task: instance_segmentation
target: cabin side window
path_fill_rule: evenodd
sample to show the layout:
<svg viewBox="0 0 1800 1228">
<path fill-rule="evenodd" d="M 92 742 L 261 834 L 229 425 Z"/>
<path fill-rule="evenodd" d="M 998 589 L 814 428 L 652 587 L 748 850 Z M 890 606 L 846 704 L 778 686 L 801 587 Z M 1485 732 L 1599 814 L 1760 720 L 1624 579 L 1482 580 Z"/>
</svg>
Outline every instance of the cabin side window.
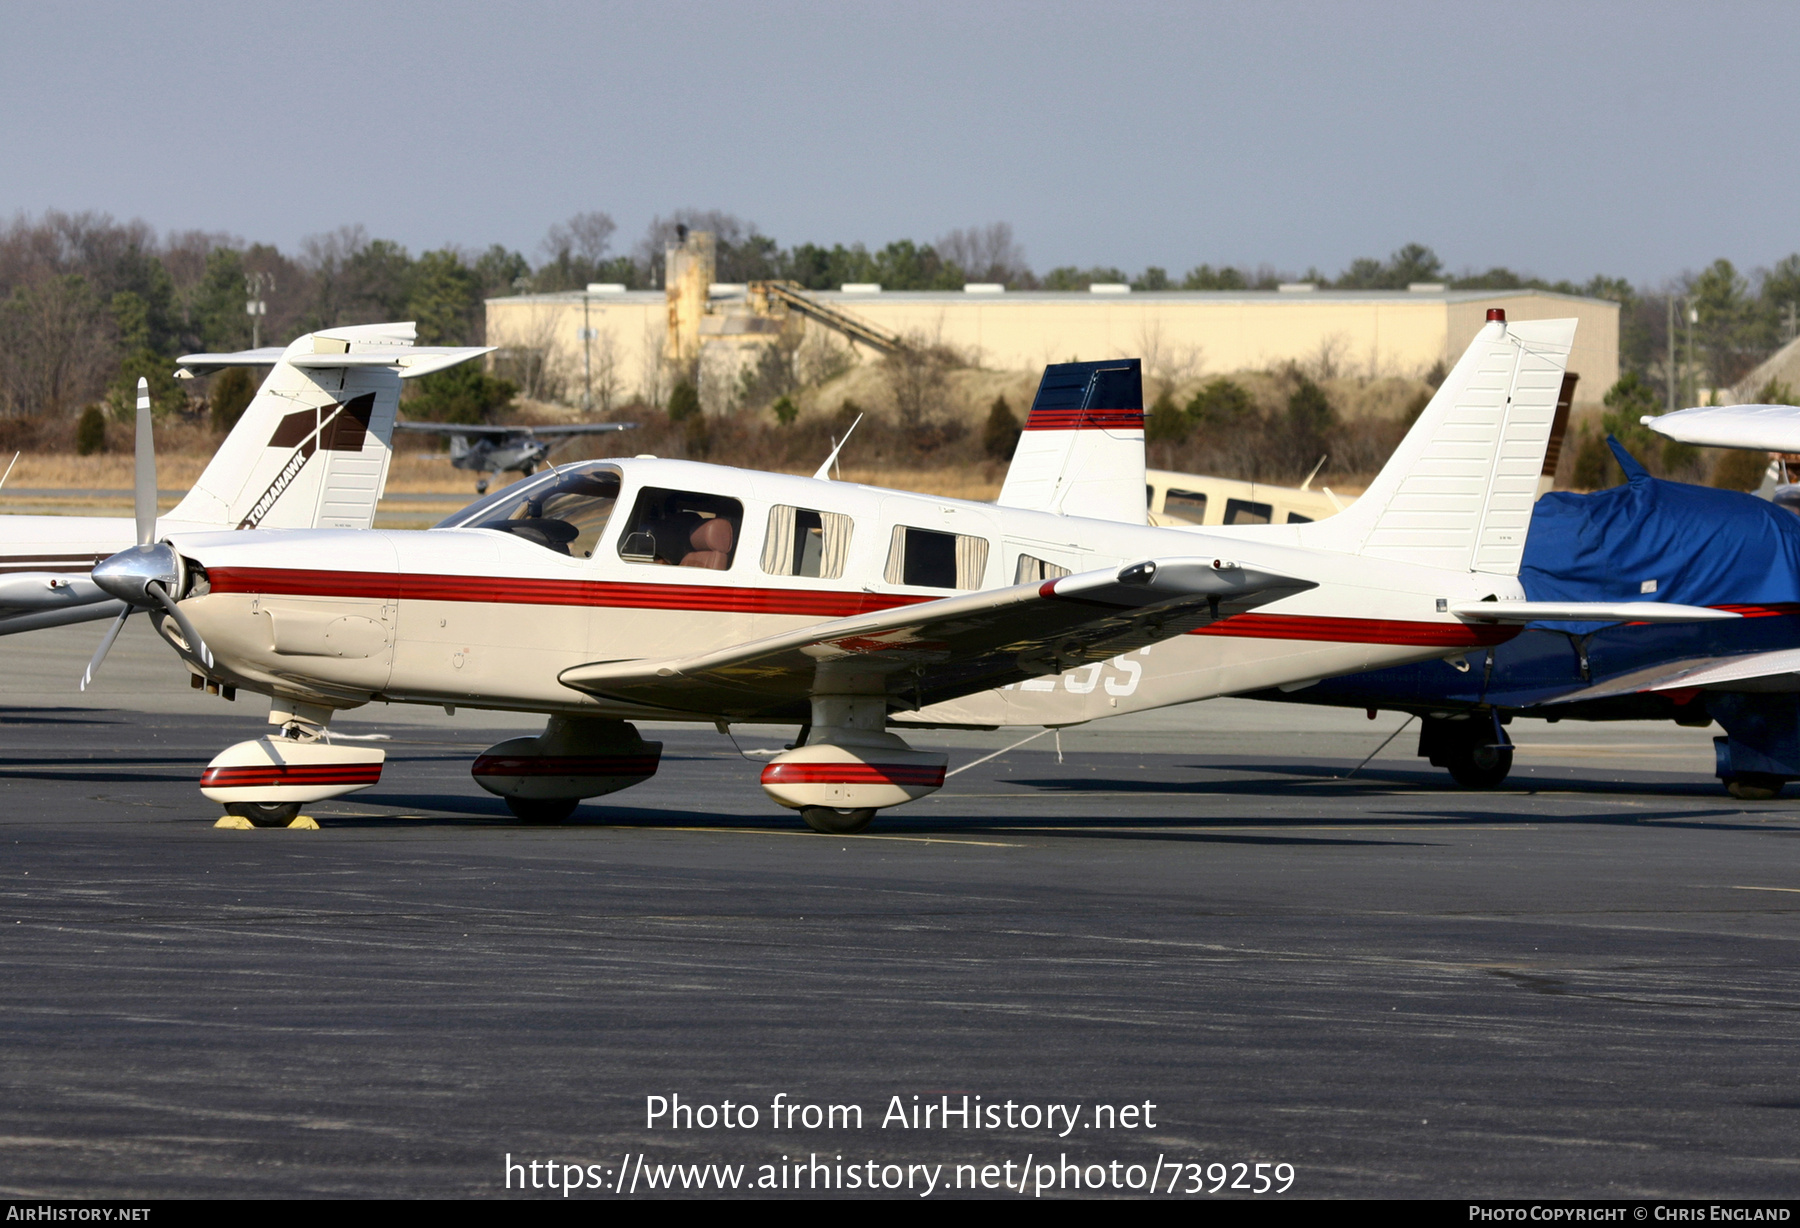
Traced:
<svg viewBox="0 0 1800 1228">
<path fill-rule="evenodd" d="M 630 519 L 620 537 L 619 554 L 625 562 L 723 570 L 732 566 L 743 517 L 742 504 L 736 499 L 710 494 L 649 487 L 640 492 Z"/>
<path fill-rule="evenodd" d="M 973 590 L 981 587 L 989 549 L 989 542 L 984 538 L 895 525 L 884 577 L 889 584 L 949 589 Z"/>
<path fill-rule="evenodd" d="M 1207 499 L 1206 493 L 1171 488 L 1166 492 L 1162 514 L 1184 523 L 1198 525 L 1205 523 Z"/>
<path fill-rule="evenodd" d="M 1021 552 L 1016 560 L 1014 584 L 1036 583 L 1058 578 L 1072 574 L 1071 569 Z"/>
<path fill-rule="evenodd" d="M 1228 525 L 1251 524 L 1269 524 L 1273 522 L 1273 509 L 1271 504 L 1237 499 L 1228 499 L 1223 523 Z"/>
<path fill-rule="evenodd" d="M 844 574 L 853 524 L 848 515 L 782 505 L 771 508 L 761 562 L 762 570 L 768 575 L 835 579 Z"/>
<path fill-rule="evenodd" d="M 1291 524 L 1312 523 L 1314 518 L 1292 511 L 1288 511 L 1286 518 L 1286 523 Z"/>
</svg>

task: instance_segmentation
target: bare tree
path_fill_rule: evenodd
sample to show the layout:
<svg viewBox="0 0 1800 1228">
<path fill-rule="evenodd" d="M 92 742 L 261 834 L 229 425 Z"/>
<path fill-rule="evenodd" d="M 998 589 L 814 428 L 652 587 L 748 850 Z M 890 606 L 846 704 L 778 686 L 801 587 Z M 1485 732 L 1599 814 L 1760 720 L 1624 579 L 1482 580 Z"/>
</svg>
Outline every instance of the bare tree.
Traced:
<svg viewBox="0 0 1800 1228">
<path fill-rule="evenodd" d="M 986 226 L 954 229 L 938 239 L 933 246 L 940 257 L 958 266 L 973 280 L 1014 284 L 1029 276 L 1024 250 L 1015 240 L 1012 227 L 1006 222 L 996 222 Z"/>
<path fill-rule="evenodd" d="M 540 247 L 546 258 L 553 262 L 566 257 L 579 260 L 590 266 L 599 265 L 605 257 L 617 227 L 610 215 L 601 211 L 577 213 L 565 222 L 552 225 Z"/>
<path fill-rule="evenodd" d="M 0 333 L 7 340 L 0 348 L 0 397 L 8 414 L 58 414 L 98 395 L 114 359 L 109 318 L 84 279 L 72 274 L 43 279 L 32 286 L 18 288 L 0 310 Z"/>
<path fill-rule="evenodd" d="M 602 414 L 609 413 L 618 401 L 622 390 L 617 342 L 614 331 L 607 327 L 599 327 L 591 344 L 591 384 L 594 407 Z"/>
<path fill-rule="evenodd" d="M 948 387 L 947 371 L 958 363 L 958 357 L 951 350 L 922 334 L 915 333 L 908 336 L 904 347 L 884 357 L 881 362 L 887 377 L 888 390 L 896 421 L 904 430 L 921 435 L 938 423 Z"/>
<path fill-rule="evenodd" d="M 516 323 L 503 336 L 494 339 L 501 347 L 495 355 L 495 369 L 498 374 L 516 384 L 525 400 L 554 401 L 559 400 L 565 381 L 559 360 L 558 339 L 563 313 L 554 307 L 534 307 L 528 313 L 511 313 L 508 322 L 517 321 L 520 314 L 524 314 L 523 323 Z"/>
<path fill-rule="evenodd" d="M 1136 348 L 1141 359 L 1143 375 L 1147 385 L 1154 385 L 1158 391 L 1172 390 L 1174 386 L 1199 374 L 1202 366 L 1203 347 L 1177 345 L 1167 340 L 1160 320 L 1147 316 L 1139 326 Z M 1151 395 L 1147 387 L 1146 396 Z"/>
</svg>

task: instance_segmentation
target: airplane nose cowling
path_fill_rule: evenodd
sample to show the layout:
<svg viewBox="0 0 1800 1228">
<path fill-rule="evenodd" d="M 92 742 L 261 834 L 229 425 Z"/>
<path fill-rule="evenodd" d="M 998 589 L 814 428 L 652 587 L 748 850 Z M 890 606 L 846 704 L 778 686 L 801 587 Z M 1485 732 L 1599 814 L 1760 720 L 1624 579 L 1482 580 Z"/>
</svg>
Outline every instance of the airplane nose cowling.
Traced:
<svg viewBox="0 0 1800 1228">
<path fill-rule="evenodd" d="M 147 589 L 148 584 L 155 583 L 172 594 L 180 578 L 180 561 L 173 547 L 165 542 L 130 547 L 111 556 L 95 565 L 91 574 L 94 583 L 107 593 L 136 607 L 157 607 L 161 604 Z"/>
</svg>

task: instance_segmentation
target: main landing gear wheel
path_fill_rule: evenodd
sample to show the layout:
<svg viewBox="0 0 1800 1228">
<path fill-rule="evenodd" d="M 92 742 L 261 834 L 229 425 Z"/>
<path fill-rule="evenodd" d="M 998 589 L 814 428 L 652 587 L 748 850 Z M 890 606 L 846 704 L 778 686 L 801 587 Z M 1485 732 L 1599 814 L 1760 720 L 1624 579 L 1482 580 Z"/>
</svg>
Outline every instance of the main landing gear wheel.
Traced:
<svg viewBox="0 0 1800 1228">
<path fill-rule="evenodd" d="M 1770 800 L 1780 796 L 1786 781 L 1782 777 L 1757 773 L 1740 773 L 1726 783 L 1730 795 L 1741 800 Z"/>
<path fill-rule="evenodd" d="M 506 797 L 506 804 L 515 816 L 524 822 L 538 824 L 556 824 L 567 820 L 579 806 L 581 799 L 535 799 Z"/>
<path fill-rule="evenodd" d="M 1513 749 L 1509 746 L 1477 745 L 1462 747 L 1450 756 L 1446 768 L 1459 785 L 1473 789 L 1489 789 L 1499 786 L 1509 774 L 1513 760 Z"/>
<path fill-rule="evenodd" d="M 225 804 L 226 813 L 233 816 L 245 818 L 255 827 L 285 827 L 300 814 L 301 804 L 297 802 L 271 803 L 238 802 Z"/>
<path fill-rule="evenodd" d="M 828 807 L 815 806 L 801 809 L 801 816 L 808 827 L 817 832 L 833 835 L 846 835 L 861 832 L 871 824 L 876 813 L 874 808 L 840 809 Z"/>
</svg>

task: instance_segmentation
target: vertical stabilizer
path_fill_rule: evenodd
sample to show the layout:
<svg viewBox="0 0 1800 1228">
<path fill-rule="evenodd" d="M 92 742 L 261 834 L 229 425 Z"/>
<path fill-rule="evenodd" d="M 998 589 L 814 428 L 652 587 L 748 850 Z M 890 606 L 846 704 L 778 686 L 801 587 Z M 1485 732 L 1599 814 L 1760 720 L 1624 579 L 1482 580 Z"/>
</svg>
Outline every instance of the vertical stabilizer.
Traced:
<svg viewBox="0 0 1800 1228">
<path fill-rule="evenodd" d="M 1047 365 L 997 503 L 1002 506 L 1138 524 L 1147 524 L 1141 364 L 1136 358 L 1109 361 Z"/>
<path fill-rule="evenodd" d="M 1301 529 L 1300 541 L 1308 546 L 1439 568 L 1511 576 L 1517 575 L 1576 326 L 1574 319 L 1511 323 L 1496 309 L 1367 491 L 1342 513 Z"/>
<path fill-rule="evenodd" d="M 178 360 L 187 373 L 204 373 L 232 366 L 272 365 L 272 370 L 193 488 L 166 519 L 189 526 L 204 525 L 226 528 L 370 528 L 391 460 L 391 441 L 403 380 L 487 353 L 484 347 L 415 347 L 411 322 L 335 328 L 303 336 L 281 350 L 190 355 Z"/>
</svg>

